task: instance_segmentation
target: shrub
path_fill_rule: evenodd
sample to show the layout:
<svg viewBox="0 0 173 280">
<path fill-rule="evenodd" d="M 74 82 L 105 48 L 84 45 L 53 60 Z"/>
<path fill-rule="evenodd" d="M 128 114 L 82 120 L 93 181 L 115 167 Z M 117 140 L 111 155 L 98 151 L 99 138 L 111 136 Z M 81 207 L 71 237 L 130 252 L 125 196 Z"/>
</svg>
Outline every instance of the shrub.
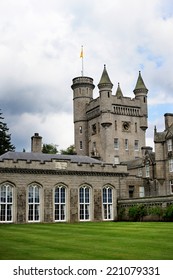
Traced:
<svg viewBox="0 0 173 280">
<path fill-rule="evenodd" d="M 148 215 L 147 214 L 147 211 L 146 206 L 142 204 L 138 204 L 138 205 L 131 206 L 129 209 L 129 217 L 134 221 L 142 221 L 144 216 Z"/>
<path fill-rule="evenodd" d="M 160 220 L 163 215 L 163 208 L 160 206 L 155 206 L 150 208 L 149 207 L 148 214 L 150 215 L 154 215 L 159 217 Z"/>
<path fill-rule="evenodd" d="M 164 211 L 163 216 L 164 220 L 169 221 L 173 221 L 173 204 L 172 204 L 168 206 L 167 207 Z"/>
</svg>

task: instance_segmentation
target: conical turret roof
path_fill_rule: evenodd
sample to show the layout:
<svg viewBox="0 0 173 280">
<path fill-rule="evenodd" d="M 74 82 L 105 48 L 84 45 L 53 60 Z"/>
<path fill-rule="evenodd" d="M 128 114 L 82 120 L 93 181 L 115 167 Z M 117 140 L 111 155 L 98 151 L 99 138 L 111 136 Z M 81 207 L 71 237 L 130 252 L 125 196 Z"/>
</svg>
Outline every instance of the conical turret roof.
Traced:
<svg viewBox="0 0 173 280">
<path fill-rule="evenodd" d="M 139 71 L 139 75 L 137 81 L 134 91 L 134 93 L 139 90 L 144 90 L 148 92 L 148 90 L 145 85 L 145 84 L 141 75 L 141 71 Z"/>
<path fill-rule="evenodd" d="M 104 65 L 104 69 L 99 83 L 98 85 L 99 89 L 100 87 L 109 86 L 111 89 L 113 86 L 113 85 L 110 79 L 106 69 L 106 65 Z"/>
<path fill-rule="evenodd" d="M 120 99 L 121 97 L 122 99 L 123 95 L 122 91 L 120 87 L 120 86 L 119 82 L 118 85 L 116 93 L 116 97 Z"/>
</svg>

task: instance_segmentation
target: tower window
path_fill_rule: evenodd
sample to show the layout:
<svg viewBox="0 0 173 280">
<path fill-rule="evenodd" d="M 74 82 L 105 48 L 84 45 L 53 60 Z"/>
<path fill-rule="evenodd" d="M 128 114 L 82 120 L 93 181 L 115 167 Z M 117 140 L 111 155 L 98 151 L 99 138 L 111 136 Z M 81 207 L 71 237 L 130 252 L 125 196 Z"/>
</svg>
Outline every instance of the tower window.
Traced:
<svg viewBox="0 0 173 280">
<path fill-rule="evenodd" d="M 79 144 L 80 146 L 80 150 L 84 149 L 83 148 L 83 144 L 81 140 Z"/>
<path fill-rule="evenodd" d="M 146 97 L 144 97 L 144 103 L 146 103 Z"/>
<path fill-rule="evenodd" d="M 135 123 L 135 132 L 137 132 L 137 123 Z"/>
<path fill-rule="evenodd" d="M 79 129 L 79 133 L 82 134 L 82 126 L 80 126 Z"/>
<path fill-rule="evenodd" d="M 108 92 L 108 99 L 110 96 L 110 92 Z"/>
<path fill-rule="evenodd" d="M 125 150 L 128 150 L 128 139 L 125 139 Z"/>
<path fill-rule="evenodd" d="M 93 124 L 92 127 L 92 135 L 96 134 L 97 132 L 96 124 Z"/>
<path fill-rule="evenodd" d="M 139 151 L 139 142 L 140 141 L 136 140 L 135 139 L 134 146 L 135 151 Z"/>
<path fill-rule="evenodd" d="M 115 121 L 115 130 L 117 130 L 117 121 Z"/>
<path fill-rule="evenodd" d="M 114 138 L 114 149 L 117 150 L 119 149 L 119 142 L 118 138 Z"/>
</svg>

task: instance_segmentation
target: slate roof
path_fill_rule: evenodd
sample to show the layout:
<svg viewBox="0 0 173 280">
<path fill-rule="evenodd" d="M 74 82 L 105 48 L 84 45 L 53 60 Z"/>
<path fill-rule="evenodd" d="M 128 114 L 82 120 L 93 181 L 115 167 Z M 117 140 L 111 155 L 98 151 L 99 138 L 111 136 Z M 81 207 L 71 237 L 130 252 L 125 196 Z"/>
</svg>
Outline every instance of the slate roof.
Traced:
<svg viewBox="0 0 173 280">
<path fill-rule="evenodd" d="M 142 89 L 146 90 L 148 93 L 148 90 L 145 85 L 145 84 L 141 75 L 141 73 L 139 70 L 139 74 L 138 78 L 134 91 Z"/>
<path fill-rule="evenodd" d="M 99 83 L 98 86 L 99 87 L 103 85 L 106 86 L 104 85 L 109 85 L 112 89 L 113 85 L 110 79 L 106 69 L 106 65 L 104 65 L 104 69 Z"/>
<path fill-rule="evenodd" d="M 98 159 L 91 158 L 87 156 L 71 155 L 52 154 L 39 153 L 27 152 L 8 152 L 0 156 L 0 161 L 7 160 L 12 160 L 17 161 L 17 160 L 36 161 L 40 161 L 40 162 L 56 160 L 63 161 L 69 161 L 73 163 L 100 163 L 101 165 L 101 161 L 97 160 Z"/>
</svg>

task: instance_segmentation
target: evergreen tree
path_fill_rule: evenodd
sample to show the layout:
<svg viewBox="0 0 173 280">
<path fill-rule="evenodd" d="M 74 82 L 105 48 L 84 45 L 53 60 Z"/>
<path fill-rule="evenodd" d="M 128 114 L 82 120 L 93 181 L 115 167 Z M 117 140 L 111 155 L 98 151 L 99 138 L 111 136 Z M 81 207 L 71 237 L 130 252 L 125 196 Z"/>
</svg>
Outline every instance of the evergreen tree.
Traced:
<svg viewBox="0 0 173 280">
<path fill-rule="evenodd" d="M 13 151 L 15 150 L 15 146 L 11 144 L 11 134 L 8 133 L 9 130 L 6 123 L 3 122 L 4 118 L 3 116 L 2 118 L 2 114 L 0 111 L 0 155 L 1 155 L 9 151 Z"/>
<path fill-rule="evenodd" d="M 56 145 L 50 144 L 43 144 L 42 153 L 51 154 L 57 154 L 58 152 L 57 147 L 56 149 Z"/>
</svg>

